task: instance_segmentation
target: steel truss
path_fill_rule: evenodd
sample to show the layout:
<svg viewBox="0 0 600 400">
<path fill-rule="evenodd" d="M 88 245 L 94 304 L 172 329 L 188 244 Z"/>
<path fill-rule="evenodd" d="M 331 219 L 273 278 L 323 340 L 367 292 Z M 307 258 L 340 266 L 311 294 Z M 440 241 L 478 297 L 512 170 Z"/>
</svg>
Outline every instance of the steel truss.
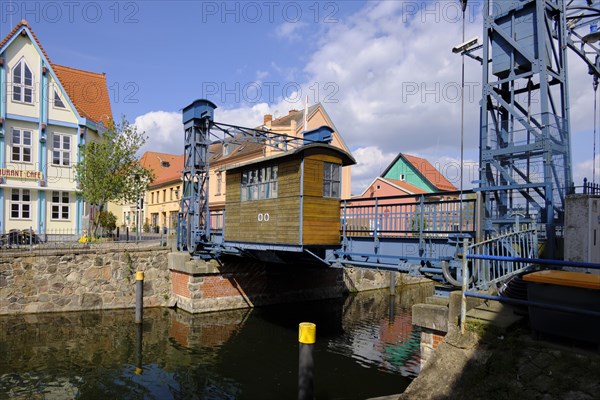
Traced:
<svg viewBox="0 0 600 400">
<path fill-rule="evenodd" d="M 544 226 L 545 238 L 548 243 L 546 256 L 553 257 L 555 238 L 562 235 L 566 195 L 573 189 L 571 161 L 567 58 L 567 48 L 571 48 L 589 64 L 591 73 L 598 74 L 598 49 L 576 30 L 589 24 L 598 12 L 589 4 L 581 6 L 574 1 L 569 2 L 569 8 L 563 0 L 486 0 L 484 4 L 483 89 L 481 108 L 480 156 L 480 187 L 485 199 L 484 230 L 489 234 L 513 223 L 517 214 L 526 221 L 536 222 Z M 589 57 L 590 53 L 596 57 L 592 62 Z"/>
</svg>

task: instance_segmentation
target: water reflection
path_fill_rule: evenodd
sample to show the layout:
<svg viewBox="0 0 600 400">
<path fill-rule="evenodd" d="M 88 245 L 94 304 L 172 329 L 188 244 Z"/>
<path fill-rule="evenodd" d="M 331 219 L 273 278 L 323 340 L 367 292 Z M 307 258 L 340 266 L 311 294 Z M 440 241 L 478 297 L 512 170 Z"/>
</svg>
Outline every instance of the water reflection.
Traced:
<svg viewBox="0 0 600 400">
<path fill-rule="evenodd" d="M 419 334 L 411 325 L 410 307 L 415 300 L 431 294 L 431 287 L 417 286 L 390 297 L 386 291 L 363 293 L 336 300 L 291 304 L 263 308 L 194 315 L 167 309 L 146 309 L 142 326 L 135 324 L 133 310 L 0 317 L 0 399 L 263 399 L 284 399 L 297 397 L 297 332 L 299 321 L 309 321 L 317 323 L 317 343 L 315 349 L 315 393 L 318 399 L 358 399 L 401 392 L 419 370 Z"/>
</svg>

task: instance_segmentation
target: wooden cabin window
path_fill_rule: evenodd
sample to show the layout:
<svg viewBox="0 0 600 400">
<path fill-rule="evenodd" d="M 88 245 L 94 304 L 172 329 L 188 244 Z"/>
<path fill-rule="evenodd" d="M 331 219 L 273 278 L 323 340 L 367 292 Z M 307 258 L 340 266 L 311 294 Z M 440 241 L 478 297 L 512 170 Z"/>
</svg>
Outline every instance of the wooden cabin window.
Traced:
<svg viewBox="0 0 600 400">
<path fill-rule="evenodd" d="M 327 162 L 325 162 L 324 165 L 323 188 L 323 197 L 338 198 L 340 197 L 340 190 L 341 174 L 340 176 L 341 165 Z"/>
<path fill-rule="evenodd" d="M 271 166 L 258 169 L 243 171 L 241 181 L 241 201 L 247 201 L 277 198 L 278 192 L 278 166 Z"/>
</svg>

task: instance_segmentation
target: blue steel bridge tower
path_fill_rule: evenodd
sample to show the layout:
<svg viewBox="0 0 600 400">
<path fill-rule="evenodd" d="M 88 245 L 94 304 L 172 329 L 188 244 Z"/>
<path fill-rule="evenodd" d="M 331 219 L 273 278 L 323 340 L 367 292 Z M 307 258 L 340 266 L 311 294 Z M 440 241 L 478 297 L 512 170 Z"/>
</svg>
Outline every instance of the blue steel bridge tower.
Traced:
<svg viewBox="0 0 600 400">
<path fill-rule="evenodd" d="M 479 189 L 483 194 L 485 206 L 484 231 L 488 234 L 515 223 L 515 216 L 519 215 L 520 221 L 537 223 L 543 226 L 542 233 L 547 243 L 545 256 L 554 257 L 556 237 L 561 237 L 564 220 L 565 199 L 574 186 L 572 172 L 567 64 L 567 49 L 570 48 L 588 64 L 591 75 L 599 76 L 598 49 L 594 43 L 598 38 L 590 34 L 580 34 L 578 30 L 590 30 L 599 15 L 593 1 L 533 0 L 486 0 L 483 9 L 484 27 L 480 146 L 480 176 Z"/>
<path fill-rule="evenodd" d="M 184 139 L 184 163 L 182 175 L 182 189 L 181 207 L 178 228 L 178 246 L 180 250 L 186 249 L 191 253 L 195 252 L 198 246 L 210 242 L 209 186 L 209 161 L 210 129 L 213 123 L 214 111 L 218 106 L 207 100 L 197 100 L 183 109 Z"/>
</svg>

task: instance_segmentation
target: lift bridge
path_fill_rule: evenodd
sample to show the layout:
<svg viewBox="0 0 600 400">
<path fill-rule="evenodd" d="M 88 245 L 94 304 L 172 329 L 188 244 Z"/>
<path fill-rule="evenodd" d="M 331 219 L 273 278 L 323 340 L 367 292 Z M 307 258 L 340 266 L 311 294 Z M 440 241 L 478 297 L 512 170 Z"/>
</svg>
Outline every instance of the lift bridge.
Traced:
<svg viewBox="0 0 600 400">
<path fill-rule="evenodd" d="M 486 0 L 483 5 L 483 44 L 474 46 L 465 45 L 457 51 L 483 65 L 478 186 L 472 191 L 386 198 L 345 200 L 340 202 L 340 244 L 336 248 L 316 249 L 300 246 L 295 248 L 226 242 L 224 230 L 227 211 L 211 212 L 208 202 L 210 146 L 215 136 L 233 141 L 256 142 L 284 152 L 325 141 L 318 133 L 299 138 L 268 131 L 214 122 L 215 105 L 208 100 L 198 100 L 183 110 L 185 145 L 183 180 L 183 190 L 177 246 L 197 257 L 217 257 L 222 254 L 248 255 L 269 260 L 288 252 L 306 255 L 324 265 L 387 269 L 428 276 L 456 284 L 460 283 L 460 267 L 465 237 L 482 245 L 477 248 L 489 255 L 537 258 L 539 240 L 545 244 L 545 257 L 553 258 L 562 239 L 566 196 L 574 191 L 571 155 L 567 51 L 571 50 L 587 64 L 596 91 L 600 74 L 600 32 L 597 28 L 600 15 L 597 0 Z M 464 13 L 468 1 L 461 0 Z"/>
</svg>

